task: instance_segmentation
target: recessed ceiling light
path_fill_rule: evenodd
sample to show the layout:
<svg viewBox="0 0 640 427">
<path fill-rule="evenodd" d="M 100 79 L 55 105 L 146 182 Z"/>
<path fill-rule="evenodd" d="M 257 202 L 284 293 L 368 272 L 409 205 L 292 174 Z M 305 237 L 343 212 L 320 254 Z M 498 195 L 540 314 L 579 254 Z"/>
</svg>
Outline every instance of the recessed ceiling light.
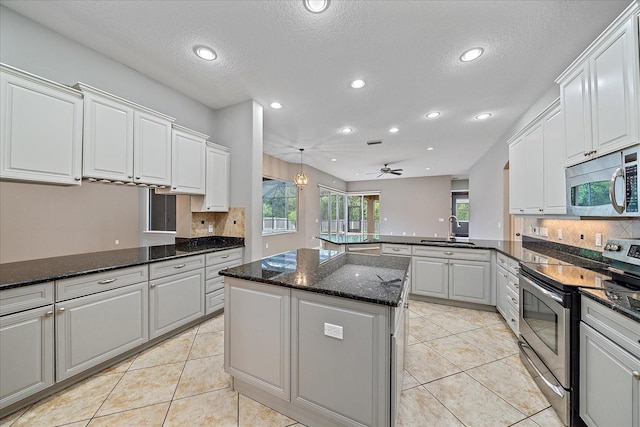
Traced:
<svg viewBox="0 0 640 427">
<path fill-rule="evenodd" d="M 493 114 L 489 113 L 482 113 L 475 116 L 475 119 L 480 120 L 484 120 L 489 118 Z"/>
<path fill-rule="evenodd" d="M 340 131 L 345 134 L 349 134 L 349 133 L 353 132 L 353 129 L 348 127 L 344 127 L 346 128 L 342 128 Z"/>
<path fill-rule="evenodd" d="M 440 116 L 441 113 L 439 112 L 432 112 L 425 115 L 427 116 L 425 117 L 430 118 L 435 118 L 439 116 Z"/>
<path fill-rule="evenodd" d="M 303 2 L 306 9 L 311 12 L 314 13 L 320 13 L 324 11 L 328 8 L 329 2 L 329 0 L 304 0 Z"/>
<path fill-rule="evenodd" d="M 395 127 L 393 127 L 389 129 L 390 134 L 391 133 L 395 133 L 399 132 L 399 128 Z"/>
<path fill-rule="evenodd" d="M 331 160 L 332 162 L 336 162 L 338 160 L 336 158 L 332 158 Z"/>
<path fill-rule="evenodd" d="M 427 171 L 431 169 L 430 167 L 426 167 L 425 170 L 427 170 Z"/>
<path fill-rule="evenodd" d="M 351 83 L 351 87 L 354 88 L 358 89 L 364 87 L 366 83 L 365 82 L 364 80 L 358 79 L 356 80 L 355 80 Z"/>
<path fill-rule="evenodd" d="M 356 176 L 359 176 L 361 174 L 359 173 L 355 173 Z"/>
<path fill-rule="evenodd" d="M 217 54 L 210 48 L 205 46 L 199 45 L 200 46 L 195 46 L 193 50 L 196 55 L 201 58 L 208 61 L 212 61 L 216 59 L 217 58 Z"/>
<path fill-rule="evenodd" d="M 270 104 L 271 108 L 276 109 L 281 109 L 282 107 L 282 105 L 278 102 L 273 102 Z"/>
<path fill-rule="evenodd" d="M 460 56 L 460 60 L 463 62 L 469 62 L 474 60 L 478 58 L 483 54 L 484 50 L 480 47 L 476 47 L 469 50 L 465 52 Z"/>
<path fill-rule="evenodd" d="M 434 147 L 429 147 L 425 150 L 429 151 L 433 151 L 434 149 Z"/>
</svg>

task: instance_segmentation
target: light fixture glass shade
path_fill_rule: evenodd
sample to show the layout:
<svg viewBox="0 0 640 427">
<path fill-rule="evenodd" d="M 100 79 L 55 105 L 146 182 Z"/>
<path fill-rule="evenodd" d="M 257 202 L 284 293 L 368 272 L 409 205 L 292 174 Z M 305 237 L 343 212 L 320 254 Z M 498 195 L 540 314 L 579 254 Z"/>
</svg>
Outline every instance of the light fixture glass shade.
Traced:
<svg viewBox="0 0 640 427">
<path fill-rule="evenodd" d="M 293 180 L 296 185 L 299 189 L 303 189 L 308 183 L 308 177 L 303 173 L 302 168 L 303 166 L 302 161 L 302 157 L 304 149 L 302 148 L 299 149 L 301 158 L 300 161 L 300 172 L 296 174 Z"/>
</svg>

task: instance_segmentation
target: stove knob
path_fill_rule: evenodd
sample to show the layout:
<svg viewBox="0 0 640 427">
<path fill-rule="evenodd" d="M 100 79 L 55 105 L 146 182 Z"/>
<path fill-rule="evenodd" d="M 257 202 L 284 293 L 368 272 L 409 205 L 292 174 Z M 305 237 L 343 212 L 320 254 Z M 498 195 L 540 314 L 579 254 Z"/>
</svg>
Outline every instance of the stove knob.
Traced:
<svg viewBox="0 0 640 427">
<path fill-rule="evenodd" d="M 611 250 L 611 245 L 607 243 L 604 248 L 605 251 L 607 251 Z"/>
<path fill-rule="evenodd" d="M 619 251 L 620 249 L 619 245 L 613 244 L 610 246 L 610 250 L 616 252 L 614 251 Z"/>
</svg>

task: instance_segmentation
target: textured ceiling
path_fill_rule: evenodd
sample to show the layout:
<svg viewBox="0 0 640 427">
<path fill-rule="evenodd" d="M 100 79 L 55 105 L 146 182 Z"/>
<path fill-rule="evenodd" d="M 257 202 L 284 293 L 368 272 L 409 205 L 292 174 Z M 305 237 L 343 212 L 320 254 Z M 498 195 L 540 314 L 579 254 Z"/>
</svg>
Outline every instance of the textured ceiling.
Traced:
<svg viewBox="0 0 640 427">
<path fill-rule="evenodd" d="M 302 0 L 280 1 L 105 1 L 4 1 L 0 3 L 215 109 L 252 99 L 264 106 L 264 152 L 290 162 L 299 162 L 298 148 L 305 148 L 304 162 L 349 182 L 377 177 L 369 174 L 388 162 L 392 168 L 404 168 L 404 177 L 439 175 L 464 175 L 480 156 L 510 128 L 528 107 L 553 85 L 553 81 L 630 2 L 626 1 L 380 1 L 332 0 L 326 13 L 313 14 L 303 9 Z M 214 62 L 204 62 L 193 55 L 193 45 L 210 45 L 220 57 Z M 462 52 L 478 45 L 486 52 L 479 60 L 464 64 L 458 59 Z M 366 86 L 358 91 L 348 86 L 355 78 L 365 79 Z M 473 116 L 486 111 L 494 115 L 486 121 L 476 121 Z M 423 116 L 430 111 L 441 111 L 441 118 L 429 120 Z M 269 108 L 271 101 L 279 101 L 284 106 L 280 111 Z M 346 125 L 355 129 L 349 136 L 338 133 Z M 383 145 L 366 146 L 368 140 L 383 140 Z M 394 126 L 401 130 L 394 135 L 387 130 Z"/>
</svg>

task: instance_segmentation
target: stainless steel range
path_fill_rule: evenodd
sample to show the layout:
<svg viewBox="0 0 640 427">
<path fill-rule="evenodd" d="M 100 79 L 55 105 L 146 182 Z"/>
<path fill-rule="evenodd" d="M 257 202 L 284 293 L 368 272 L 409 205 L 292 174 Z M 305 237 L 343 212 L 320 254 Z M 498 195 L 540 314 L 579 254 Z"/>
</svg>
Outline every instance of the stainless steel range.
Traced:
<svg viewBox="0 0 640 427">
<path fill-rule="evenodd" d="M 520 291 L 520 337 L 519 342 L 521 359 L 565 425 L 580 426 L 585 425 L 579 416 L 578 400 L 579 380 L 579 339 L 580 303 L 579 288 L 599 289 L 612 298 L 618 298 L 634 310 L 640 310 L 640 302 L 632 297 L 640 287 L 640 240 L 611 239 L 607 242 L 603 256 L 611 260 L 608 264 L 583 261 L 589 268 L 548 258 L 544 264 L 521 262 Z"/>
</svg>

